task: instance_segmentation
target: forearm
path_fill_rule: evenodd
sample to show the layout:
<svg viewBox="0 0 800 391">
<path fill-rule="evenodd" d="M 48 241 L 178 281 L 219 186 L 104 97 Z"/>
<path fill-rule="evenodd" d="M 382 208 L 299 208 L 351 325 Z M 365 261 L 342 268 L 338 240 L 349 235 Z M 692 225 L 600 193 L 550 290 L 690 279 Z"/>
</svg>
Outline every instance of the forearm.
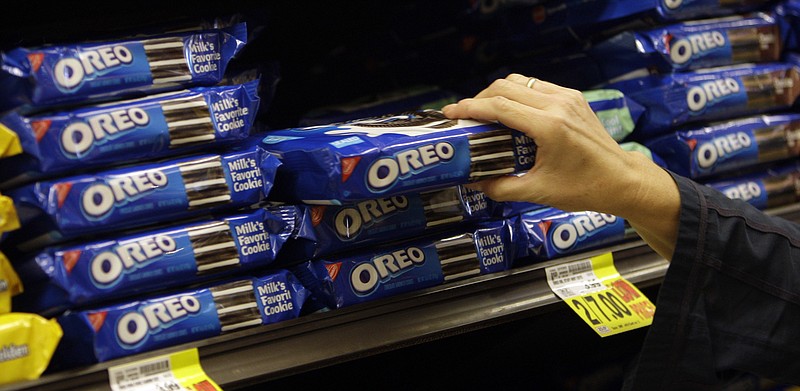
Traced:
<svg viewBox="0 0 800 391">
<path fill-rule="evenodd" d="M 630 152 L 628 162 L 632 174 L 620 177 L 621 183 L 615 186 L 624 186 L 624 191 L 608 192 L 612 195 L 606 202 L 607 212 L 611 213 L 626 219 L 648 245 L 667 260 L 671 260 L 676 245 L 680 211 L 680 195 L 677 185 L 670 174 L 643 156 L 639 156 L 634 152 Z M 601 206 L 597 209 L 606 209 Z"/>
</svg>

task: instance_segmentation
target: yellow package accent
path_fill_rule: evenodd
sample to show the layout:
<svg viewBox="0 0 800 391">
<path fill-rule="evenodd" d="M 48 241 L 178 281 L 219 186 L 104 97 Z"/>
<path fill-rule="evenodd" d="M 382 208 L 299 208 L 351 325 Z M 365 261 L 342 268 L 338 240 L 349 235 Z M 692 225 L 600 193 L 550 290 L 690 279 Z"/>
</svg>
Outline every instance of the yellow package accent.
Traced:
<svg viewBox="0 0 800 391">
<path fill-rule="evenodd" d="M 18 216 L 12 200 L 11 198 L 0 194 L 0 233 L 14 230 L 19 228 L 20 224 Z"/>
<path fill-rule="evenodd" d="M 3 314 L 11 312 L 11 297 L 23 292 L 22 284 L 18 276 L 8 260 L 2 252 L 0 252 L 0 314 Z"/>
<path fill-rule="evenodd" d="M 17 134 L 0 123 L 0 158 L 8 157 L 23 153 L 22 152 L 22 148 Z"/>
<path fill-rule="evenodd" d="M 35 314 L 21 313 L 8 313 L 0 315 L 0 384 L 6 384 L 19 381 L 37 379 L 48 366 L 54 351 L 63 334 L 61 327 L 54 319 L 49 320 Z"/>
<path fill-rule="evenodd" d="M 114 391 L 175 390 L 212 391 L 221 391 L 220 387 L 205 373 L 200 364 L 197 348 L 193 348 L 172 354 L 159 356 L 108 368 L 108 375 L 111 388 Z"/>
<path fill-rule="evenodd" d="M 632 284 L 622 277 L 614 267 L 612 254 L 608 253 L 587 259 L 561 264 L 546 268 L 546 274 L 552 290 L 560 297 L 596 332 L 602 337 L 613 335 L 651 325 L 656 306 Z"/>
</svg>

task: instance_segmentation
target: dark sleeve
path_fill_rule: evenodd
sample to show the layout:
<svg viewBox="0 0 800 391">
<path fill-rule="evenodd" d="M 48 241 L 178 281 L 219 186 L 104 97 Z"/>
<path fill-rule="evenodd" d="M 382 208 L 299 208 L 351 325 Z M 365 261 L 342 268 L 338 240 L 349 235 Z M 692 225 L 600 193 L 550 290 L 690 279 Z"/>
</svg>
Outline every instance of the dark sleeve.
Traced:
<svg viewBox="0 0 800 391">
<path fill-rule="evenodd" d="M 800 385 L 800 227 L 782 218 L 769 216 L 742 201 L 730 199 L 713 189 L 673 174 L 680 190 L 681 202 L 679 233 L 674 255 L 658 293 L 655 316 L 638 359 L 625 384 L 627 390 L 674 390 L 719 389 L 726 378 L 747 373 L 782 383 Z"/>
</svg>

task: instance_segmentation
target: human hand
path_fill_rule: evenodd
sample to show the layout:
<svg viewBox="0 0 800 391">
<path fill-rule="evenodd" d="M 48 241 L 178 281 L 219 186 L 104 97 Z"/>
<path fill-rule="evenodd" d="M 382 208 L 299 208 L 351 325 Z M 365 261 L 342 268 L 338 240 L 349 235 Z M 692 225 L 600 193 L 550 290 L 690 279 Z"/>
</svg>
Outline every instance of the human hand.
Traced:
<svg viewBox="0 0 800 391">
<path fill-rule="evenodd" d="M 621 183 L 628 169 L 630 157 L 607 132 L 580 92 L 540 80 L 536 81 L 529 89 L 526 84 L 530 78 L 517 74 L 512 74 L 504 79 L 497 80 L 474 97 L 443 108 L 443 113 L 450 118 L 469 118 L 499 122 L 525 133 L 534 140 L 537 146 L 536 164 L 526 175 L 515 177 L 510 176 L 491 179 L 471 185 L 487 193 L 490 198 L 500 201 L 512 200 L 539 203 L 571 211 L 595 210 L 604 212 L 603 200 L 597 199 L 624 190 L 628 186 Z"/>
<path fill-rule="evenodd" d="M 680 199 L 677 187 L 670 175 L 640 153 L 624 151 L 607 132 L 580 92 L 540 80 L 528 87 L 529 78 L 519 74 L 511 74 L 504 79 L 498 79 L 474 97 L 443 107 L 442 111 L 449 118 L 469 118 L 488 121 L 496 121 L 524 133 L 533 139 L 537 147 L 536 161 L 532 169 L 520 176 L 506 176 L 489 179 L 469 185 L 497 201 L 525 201 L 547 205 L 567 211 L 592 211 L 613 214 L 627 219 L 639 232 L 655 232 L 658 240 L 674 244 L 673 238 L 676 234 Z"/>
</svg>

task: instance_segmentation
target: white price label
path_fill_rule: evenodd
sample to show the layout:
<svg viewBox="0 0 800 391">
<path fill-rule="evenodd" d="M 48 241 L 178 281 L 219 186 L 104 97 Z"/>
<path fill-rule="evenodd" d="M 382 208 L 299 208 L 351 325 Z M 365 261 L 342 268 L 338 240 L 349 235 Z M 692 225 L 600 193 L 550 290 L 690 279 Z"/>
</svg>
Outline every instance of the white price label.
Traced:
<svg viewBox="0 0 800 391">
<path fill-rule="evenodd" d="M 186 390 L 177 380 L 172 371 L 169 357 L 158 357 L 151 359 L 109 368 L 109 378 L 111 387 L 113 391 L 180 391 Z"/>
<path fill-rule="evenodd" d="M 549 267 L 545 269 L 548 283 L 550 287 L 557 296 L 563 300 L 573 297 L 595 292 L 606 289 L 600 278 L 595 273 L 590 259 L 586 259 L 562 264 Z"/>
</svg>

